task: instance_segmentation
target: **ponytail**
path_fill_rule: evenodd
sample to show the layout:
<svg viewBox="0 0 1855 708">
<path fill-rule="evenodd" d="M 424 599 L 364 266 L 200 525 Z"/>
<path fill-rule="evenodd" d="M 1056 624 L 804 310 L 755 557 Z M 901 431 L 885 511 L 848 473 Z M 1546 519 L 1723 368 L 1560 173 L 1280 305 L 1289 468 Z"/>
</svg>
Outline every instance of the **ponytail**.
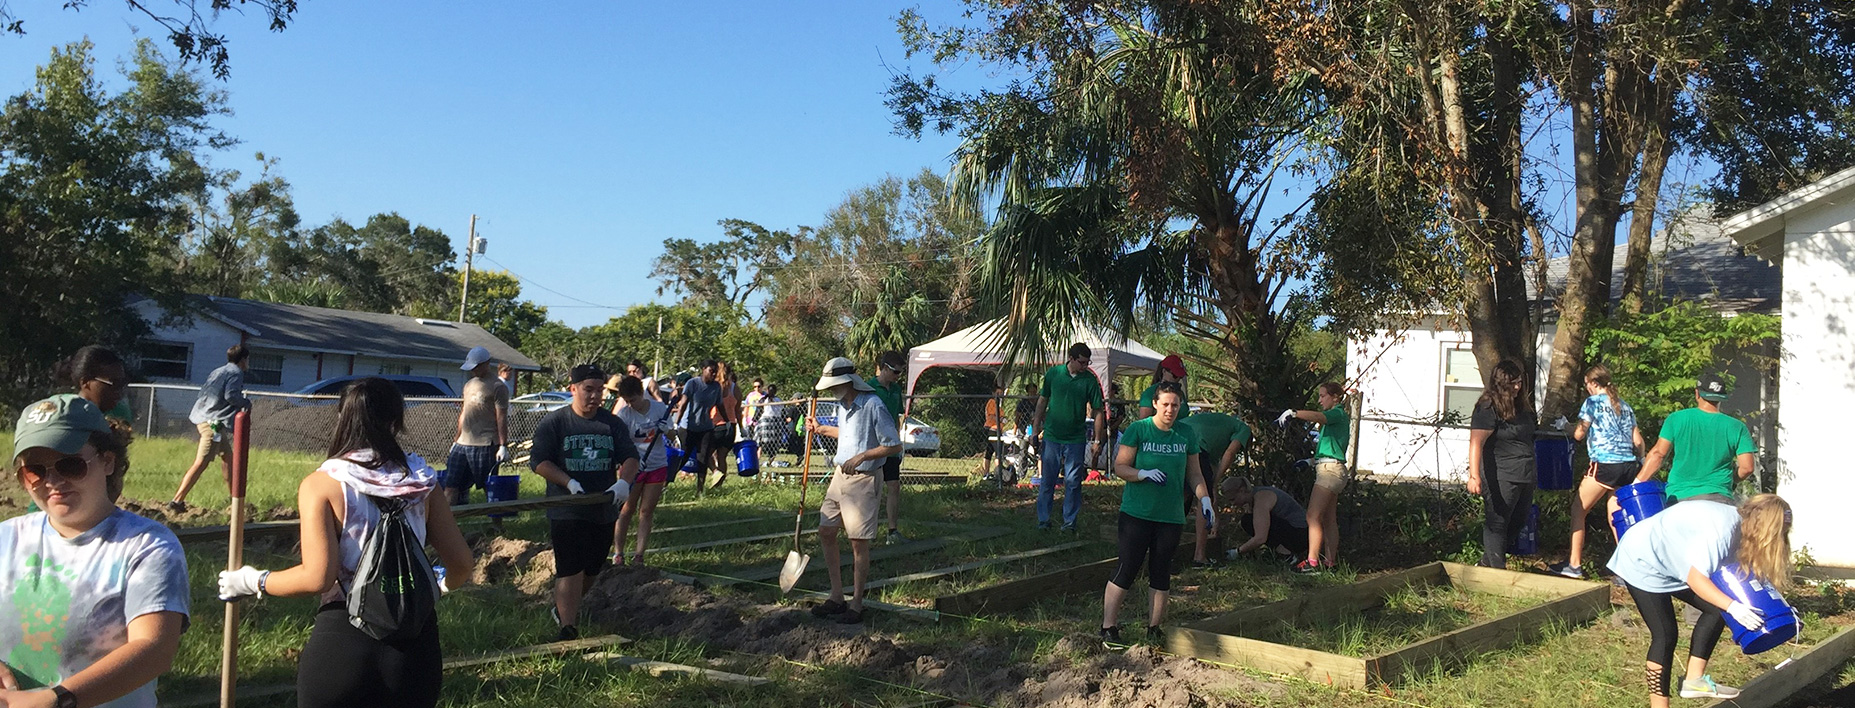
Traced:
<svg viewBox="0 0 1855 708">
<path fill-rule="evenodd" d="M 1604 364 L 1597 364 L 1587 369 L 1584 379 L 1602 388 L 1603 388 L 1615 413 L 1621 416 L 1623 403 L 1618 389 L 1613 380 L 1610 370 Z"/>
</svg>

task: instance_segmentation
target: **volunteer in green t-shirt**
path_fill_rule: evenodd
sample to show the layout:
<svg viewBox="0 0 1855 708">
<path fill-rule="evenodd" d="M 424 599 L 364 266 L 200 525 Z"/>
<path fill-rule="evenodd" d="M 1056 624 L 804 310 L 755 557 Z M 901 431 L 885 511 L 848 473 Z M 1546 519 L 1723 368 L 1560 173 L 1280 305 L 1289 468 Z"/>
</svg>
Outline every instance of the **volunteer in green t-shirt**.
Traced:
<svg viewBox="0 0 1855 708">
<path fill-rule="evenodd" d="M 1092 349 L 1085 343 L 1074 343 L 1067 350 L 1067 361 L 1044 372 L 1032 424 L 1031 442 L 1039 451 L 1041 458 L 1041 477 L 1036 506 L 1039 528 L 1049 528 L 1056 481 L 1060 471 L 1064 485 L 1063 531 L 1074 531 L 1081 507 L 1080 491 L 1088 460 L 1095 456 L 1088 442 L 1086 422 L 1093 420 L 1093 441 L 1104 440 L 1106 433 L 1106 414 L 1100 381 L 1090 368 Z"/>
<path fill-rule="evenodd" d="M 1155 399 L 1156 415 L 1132 424 L 1121 437 L 1113 473 L 1126 482 L 1118 522 L 1119 566 L 1104 590 L 1103 620 L 1099 634 L 1105 644 L 1121 643 L 1117 620 L 1120 603 L 1145 563 L 1152 596 L 1146 637 L 1157 642 L 1170 586 L 1170 567 L 1183 531 L 1188 490 L 1197 500 L 1201 515 L 1215 523 L 1210 494 L 1199 467 L 1199 443 L 1197 433 L 1178 423 L 1185 396 L 1176 383 L 1163 382 Z"/>
<path fill-rule="evenodd" d="M 1221 479 L 1242 449 L 1247 446 L 1253 436 L 1250 426 L 1241 419 L 1228 413 L 1211 411 L 1200 413 L 1178 424 L 1192 429 L 1200 439 L 1200 468 L 1209 489 L 1216 490 Z M 1195 530 L 1193 566 L 1200 568 L 1210 567 L 1214 564 L 1207 556 L 1207 541 L 1214 531 L 1192 509 Z"/>
<path fill-rule="evenodd" d="M 897 431 L 905 429 L 901 424 L 904 413 L 904 386 L 901 379 L 906 370 L 906 358 L 899 352 L 891 350 L 878 356 L 876 378 L 872 383 L 875 394 L 887 408 L 891 417 L 897 419 Z M 885 459 L 883 465 L 883 472 L 889 528 L 885 541 L 893 546 L 907 541 L 899 532 L 899 499 L 901 488 L 901 465 L 904 445 L 894 455 Z"/>
<path fill-rule="evenodd" d="M 1669 457 L 1673 457 L 1666 484 L 1666 494 L 1678 500 L 1710 496 L 1726 503 L 1733 503 L 1733 489 L 1737 482 L 1750 476 L 1757 447 L 1745 423 L 1720 411 L 1720 403 L 1731 395 L 1731 386 L 1717 374 L 1706 374 L 1699 379 L 1695 392 L 1696 407 L 1675 412 L 1666 418 L 1660 430 L 1658 441 L 1646 456 L 1636 481 L 1650 480 Z"/>
<path fill-rule="evenodd" d="M 1337 382 L 1325 382 L 1319 388 L 1318 400 L 1321 410 L 1285 410 L 1276 422 L 1279 427 L 1293 418 L 1322 425 L 1317 450 L 1312 460 L 1316 476 L 1308 507 L 1309 550 L 1307 559 L 1296 566 L 1297 572 L 1310 573 L 1333 568 L 1337 562 L 1338 541 L 1337 522 L 1337 497 L 1347 484 L 1345 464 L 1350 435 L 1350 420 L 1342 405 L 1344 390 Z"/>
<path fill-rule="evenodd" d="M 1177 383 L 1183 395 L 1186 369 L 1181 358 L 1175 354 L 1163 358 L 1155 372 L 1154 382 L 1144 390 L 1136 405 L 1135 420 L 1150 418 L 1155 414 L 1154 399 L 1160 384 L 1168 382 Z M 1191 416 L 1189 405 L 1181 405 L 1180 419 Z"/>
</svg>

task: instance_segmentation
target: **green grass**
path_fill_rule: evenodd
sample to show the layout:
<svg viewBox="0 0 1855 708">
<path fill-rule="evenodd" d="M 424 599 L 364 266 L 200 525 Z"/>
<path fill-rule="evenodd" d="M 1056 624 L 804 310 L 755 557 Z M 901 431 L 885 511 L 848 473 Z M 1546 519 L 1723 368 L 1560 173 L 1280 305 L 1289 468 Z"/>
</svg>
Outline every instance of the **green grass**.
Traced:
<svg viewBox="0 0 1855 708">
<path fill-rule="evenodd" d="M 1382 606 L 1362 611 L 1348 612 L 1316 624 L 1301 622 L 1284 622 L 1252 638 L 1349 656 L 1363 657 L 1382 653 L 1481 621 L 1524 609 L 1542 603 L 1544 597 L 1511 597 L 1466 591 L 1450 586 L 1407 586 L 1386 596 Z"/>
</svg>

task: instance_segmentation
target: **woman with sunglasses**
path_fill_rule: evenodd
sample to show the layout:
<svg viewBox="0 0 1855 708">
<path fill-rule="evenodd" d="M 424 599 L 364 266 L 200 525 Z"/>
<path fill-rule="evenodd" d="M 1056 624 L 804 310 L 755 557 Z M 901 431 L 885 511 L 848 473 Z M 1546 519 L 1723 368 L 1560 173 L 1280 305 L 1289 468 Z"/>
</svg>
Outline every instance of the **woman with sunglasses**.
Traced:
<svg viewBox="0 0 1855 708">
<path fill-rule="evenodd" d="M 40 510 L 0 522 L 0 675 L 0 705 L 66 708 L 70 706 L 155 707 L 155 679 L 171 667 L 190 610 L 185 557 L 177 538 L 166 527 L 115 506 L 128 466 L 126 429 L 113 428 L 94 404 L 76 395 L 61 394 L 25 407 L 17 422 L 12 463 L 17 478 Z"/>
<path fill-rule="evenodd" d="M 125 365 L 120 357 L 110 349 L 96 345 L 90 345 L 79 349 L 68 359 L 58 365 L 53 378 L 77 389 L 78 395 L 94 404 L 110 419 L 133 422 L 133 413 L 125 394 L 128 382 Z"/>
<path fill-rule="evenodd" d="M 310 634 L 298 660 L 297 705 L 303 708 L 373 706 L 433 706 L 438 702 L 442 677 L 442 662 L 436 618 L 430 618 L 418 637 L 396 642 L 377 640 L 351 624 L 346 601 L 363 553 L 362 544 L 383 516 L 371 497 L 396 500 L 404 505 L 406 520 L 420 542 L 433 547 L 449 572 L 440 582 L 441 591 L 472 582 L 474 559 L 452 515 L 447 494 L 437 493 L 437 473 L 417 455 L 404 452 L 397 439 L 404 430 L 404 400 L 396 387 L 384 379 L 371 377 L 351 383 L 342 391 L 327 460 L 299 483 L 302 564 L 276 572 L 247 567 L 219 573 L 219 598 L 229 601 L 256 596 L 321 596 Z"/>
</svg>

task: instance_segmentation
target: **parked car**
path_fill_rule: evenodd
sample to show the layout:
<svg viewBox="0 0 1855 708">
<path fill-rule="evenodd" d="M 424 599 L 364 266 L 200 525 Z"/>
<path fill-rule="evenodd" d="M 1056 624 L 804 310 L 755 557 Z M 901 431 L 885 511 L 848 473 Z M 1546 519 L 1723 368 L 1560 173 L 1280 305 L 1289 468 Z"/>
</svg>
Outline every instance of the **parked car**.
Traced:
<svg viewBox="0 0 1855 708">
<path fill-rule="evenodd" d="M 347 383 L 366 378 L 381 378 L 393 383 L 405 398 L 457 398 L 458 394 L 448 381 L 437 377 L 402 375 L 349 375 L 321 380 L 297 390 L 294 395 L 317 395 L 326 396 L 339 395 Z"/>
<path fill-rule="evenodd" d="M 564 391 L 544 391 L 516 397 L 511 400 L 512 409 L 517 412 L 528 413 L 547 413 L 569 405 L 571 401 L 571 393 Z"/>
<path fill-rule="evenodd" d="M 905 454 L 929 455 L 939 451 L 941 443 L 937 428 L 913 416 L 906 416 L 903 421 L 899 431 Z M 837 426 L 839 404 L 834 401 L 820 401 L 817 405 L 817 419 L 820 425 Z M 835 452 L 835 440 L 823 437 L 815 437 L 814 449 Z"/>
</svg>

